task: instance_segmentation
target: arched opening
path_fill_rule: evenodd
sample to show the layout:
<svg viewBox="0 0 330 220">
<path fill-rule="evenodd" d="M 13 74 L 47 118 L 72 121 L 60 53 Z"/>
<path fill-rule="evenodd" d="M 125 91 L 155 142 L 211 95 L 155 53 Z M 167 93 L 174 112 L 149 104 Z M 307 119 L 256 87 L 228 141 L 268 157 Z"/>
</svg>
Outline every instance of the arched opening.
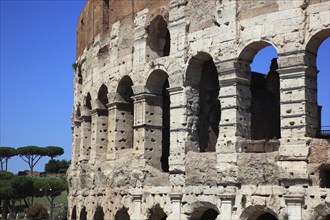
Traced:
<svg viewBox="0 0 330 220">
<path fill-rule="evenodd" d="M 103 0 L 103 28 L 104 32 L 108 30 L 109 28 L 109 12 L 110 14 L 109 5 L 110 7 L 109 3 L 109 0 Z"/>
<path fill-rule="evenodd" d="M 166 22 L 162 16 L 158 15 L 151 21 L 150 25 L 146 28 L 148 36 L 147 39 L 147 60 L 159 58 L 157 57 L 169 56 L 170 52 L 170 33 L 167 27 L 167 23 Z"/>
<path fill-rule="evenodd" d="M 78 104 L 76 110 L 76 118 L 80 118 L 81 117 L 80 104 Z"/>
<path fill-rule="evenodd" d="M 90 110 L 92 109 L 91 100 L 91 96 L 89 92 L 86 97 L 86 100 L 85 105 L 89 111 Z"/>
<path fill-rule="evenodd" d="M 330 59 L 330 29 L 325 29 L 315 33 L 312 37 L 308 42 L 306 46 L 305 62 L 311 72 L 308 83 L 309 83 L 309 87 L 313 88 L 311 94 L 308 98 L 309 98 L 308 102 L 315 106 L 317 110 L 312 109 L 312 106 L 309 107 L 309 111 L 312 116 L 316 115 L 316 123 L 312 123 L 312 127 L 316 127 L 316 136 L 320 138 L 330 138 L 330 96 L 329 98 L 330 91 L 329 87 L 330 77 L 330 68 L 328 60 Z M 314 94 L 315 88 L 317 88 L 317 92 L 318 93 Z M 319 71 L 316 78 L 315 74 Z"/>
<path fill-rule="evenodd" d="M 134 94 L 132 89 L 133 83 L 129 76 L 124 76 L 120 81 L 117 90 L 117 94 L 116 99 L 114 104 L 113 104 L 116 111 L 115 115 L 116 127 L 113 132 L 115 132 L 115 138 L 116 142 L 115 146 L 116 150 L 121 149 L 133 148 L 133 142 L 134 110 L 134 106 L 132 98 Z"/>
<path fill-rule="evenodd" d="M 167 216 L 165 212 L 163 210 L 159 205 L 158 203 L 156 206 L 152 207 L 149 211 L 148 220 L 166 220 Z"/>
<path fill-rule="evenodd" d="M 276 217 L 269 213 L 266 213 L 261 215 L 255 220 L 278 220 Z"/>
<path fill-rule="evenodd" d="M 150 163 L 157 168 L 161 169 L 165 172 L 169 172 L 169 165 L 168 161 L 170 150 L 170 96 L 168 90 L 169 86 L 168 77 L 167 73 L 161 70 L 157 70 L 152 72 L 148 78 L 146 86 L 147 89 L 151 94 L 147 99 L 148 110 L 146 110 L 146 120 L 151 128 L 147 130 L 150 131 L 151 141 L 153 146 L 153 150 L 148 154 L 147 158 L 149 158 Z M 160 150 L 159 145 L 161 144 L 162 148 Z M 157 137 L 161 137 L 158 140 Z"/>
<path fill-rule="evenodd" d="M 330 214 L 329 214 L 322 219 L 323 220 L 330 220 Z"/>
<path fill-rule="evenodd" d="M 219 124 L 221 116 L 221 109 L 220 102 L 218 99 L 220 89 L 217 70 L 212 58 L 207 53 L 200 53 L 190 60 L 188 68 L 185 82 L 189 112 L 191 119 L 189 120 L 195 123 L 188 124 L 191 130 L 193 140 L 197 146 L 195 151 L 199 149 L 200 152 L 214 152 L 219 134 Z"/>
<path fill-rule="evenodd" d="M 74 206 L 71 213 L 71 220 L 76 220 L 77 219 L 76 206 Z"/>
<path fill-rule="evenodd" d="M 107 109 L 108 99 L 108 95 L 107 97 L 108 91 L 107 87 L 103 84 L 100 88 L 98 94 L 98 99 L 100 103 L 100 106 L 98 106 L 102 109 Z"/>
<path fill-rule="evenodd" d="M 93 112 L 92 116 L 93 120 L 92 127 L 92 142 L 93 140 L 92 146 L 97 148 L 96 149 L 96 156 L 105 156 L 106 151 L 108 143 L 108 91 L 108 87 L 103 84 L 100 88 L 98 92 L 97 101 L 98 99 L 98 106 L 94 109 L 91 111 Z"/>
<path fill-rule="evenodd" d="M 248 206 L 242 213 L 239 219 L 250 220 L 277 220 L 276 213 L 274 212 L 270 209 L 262 205 L 255 205 L 251 206 Z"/>
<path fill-rule="evenodd" d="M 330 188 L 330 165 L 328 164 L 326 165 L 322 165 L 319 167 L 319 171 L 320 187 L 323 188 Z"/>
<path fill-rule="evenodd" d="M 102 207 L 98 206 L 96 209 L 96 210 L 94 214 L 94 220 L 103 220 L 104 218 L 104 213 Z"/>
<path fill-rule="evenodd" d="M 81 66 L 80 64 L 77 64 L 77 74 L 78 72 L 77 76 L 78 84 L 81 85 L 82 85 L 83 81 L 82 73 Z"/>
<path fill-rule="evenodd" d="M 196 209 L 195 209 L 191 216 L 190 220 L 215 220 L 219 214 L 217 211 L 211 208 L 204 207 L 200 207 Z"/>
<path fill-rule="evenodd" d="M 255 42 L 248 45 L 241 53 L 239 60 L 240 65 L 244 67 L 246 73 L 245 77 L 250 78 L 251 104 L 250 102 L 251 124 L 250 128 L 251 134 L 251 139 L 255 140 L 268 139 L 276 139 L 280 138 L 280 85 L 277 60 L 278 56 L 275 48 L 267 42 Z"/>
<path fill-rule="evenodd" d="M 82 114 L 81 131 L 81 142 L 82 146 L 81 148 L 83 151 L 83 156 L 88 157 L 85 159 L 89 158 L 91 149 L 91 129 L 92 119 L 90 115 L 90 111 L 92 110 L 91 100 L 91 96 L 90 93 L 88 93 L 85 99 L 85 103 L 84 104 L 86 112 L 85 111 L 83 116 Z"/>
<path fill-rule="evenodd" d="M 78 219 L 83 220 L 87 220 L 87 212 L 85 207 L 83 207 L 80 213 L 80 218 Z"/>
<path fill-rule="evenodd" d="M 115 220 L 130 220 L 130 217 L 128 213 L 128 209 L 126 208 L 120 208 L 122 209 L 118 210 L 115 216 Z"/>
</svg>

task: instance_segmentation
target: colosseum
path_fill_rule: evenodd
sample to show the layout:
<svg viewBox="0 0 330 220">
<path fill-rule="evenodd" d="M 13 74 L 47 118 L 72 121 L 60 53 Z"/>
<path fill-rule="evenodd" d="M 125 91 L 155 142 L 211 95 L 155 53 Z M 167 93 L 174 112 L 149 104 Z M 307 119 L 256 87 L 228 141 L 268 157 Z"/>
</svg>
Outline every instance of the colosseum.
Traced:
<svg viewBox="0 0 330 220">
<path fill-rule="evenodd" d="M 79 18 L 77 28 L 76 68 L 74 79 L 74 101 L 72 121 L 72 164 L 68 173 L 70 190 L 68 213 L 69 219 L 92 220 L 216 220 L 330 220 L 330 135 L 320 129 L 320 107 L 317 101 L 317 73 L 316 59 L 319 46 L 330 34 L 330 2 L 326 0 L 93 0 L 88 0 Z M 278 57 L 272 60 L 267 75 L 252 71 L 250 65 L 258 51 L 268 46 L 274 47 Z"/>
</svg>

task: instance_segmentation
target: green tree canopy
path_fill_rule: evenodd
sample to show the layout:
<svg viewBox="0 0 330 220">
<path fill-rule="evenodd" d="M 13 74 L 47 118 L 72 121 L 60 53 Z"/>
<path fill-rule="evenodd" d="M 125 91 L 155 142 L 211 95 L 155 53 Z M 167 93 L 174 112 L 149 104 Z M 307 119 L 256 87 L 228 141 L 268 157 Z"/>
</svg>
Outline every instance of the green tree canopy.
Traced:
<svg viewBox="0 0 330 220">
<path fill-rule="evenodd" d="M 45 147 L 47 151 L 47 156 L 51 157 L 51 159 L 54 159 L 56 157 L 64 154 L 64 149 L 60 147 L 56 146 L 49 146 Z"/>
<path fill-rule="evenodd" d="M 48 156 L 48 151 L 44 148 L 36 146 L 27 146 L 23 147 L 17 148 L 17 152 L 20 157 L 29 165 L 30 169 L 30 174 L 33 175 L 33 169 L 34 167 L 43 156 Z"/>
<path fill-rule="evenodd" d="M 70 161 L 64 160 L 56 160 L 52 159 L 48 161 L 49 162 L 45 164 L 45 171 L 48 173 L 65 173 L 67 169 L 68 169 L 70 165 Z"/>
<path fill-rule="evenodd" d="M 0 164 L 2 172 L 3 170 L 7 171 L 8 165 L 8 160 L 12 157 L 17 155 L 17 152 L 15 148 L 2 146 L 0 148 Z"/>
<path fill-rule="evenodd" d="M 14 191 L 16 198 L 13 198 L 18 200 L 22 199 L 26 205 L 30 205 L 33 204 L 33 199 L 35 195 L 34 181 L 35 182 L 37 178 L 38 177 L 26 176 L 19 176 L 15 175 L 11 180 L 11 184 L 14 190 Z"/>
<path fill-rule="evenodd" d="M 34 189 L 39 191 L 38 196 L 45 196 L 47 199 L 51 207 L 54 205 L 54 201 L 57 196 L 61 195 L 62 192 L 66 190 L 67 190 L 67 183 L 64 179 L 58 178 L 38 178 L 34 183 Z M 51 219 L 52 217 L 52 207 L 51 209 Z"/>
<path fill-rule="evenodd" d="M 0 171 L 0 202 L 2 205 L 1 211 L 2 210 L 1 214 L 4 216 L 6 216 L 9 211 L 10 207 L 10 200 L 14 195 L 14 189 L 12 188 L 10 180 L 14 177 L 14 174 L 4 171 Z"/>
</svg>

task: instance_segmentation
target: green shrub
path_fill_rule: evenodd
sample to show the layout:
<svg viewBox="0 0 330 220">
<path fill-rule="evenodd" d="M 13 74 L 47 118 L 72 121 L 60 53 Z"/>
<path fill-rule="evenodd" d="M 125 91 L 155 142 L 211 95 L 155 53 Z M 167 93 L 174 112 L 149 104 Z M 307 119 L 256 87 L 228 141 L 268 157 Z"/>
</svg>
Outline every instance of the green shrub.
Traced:
<svg viewBox="0 0 330 220">
<path fill-rule="evenodd" d="M 50 218 L 46 208 L 44 206 L 40 205 L 37 204 L 37 205 L 30 206 L 29 208 L 25 210 L 26 214 L 27 214 L 27 218 L 31 220 L 42 220 Z"/>
</svg>

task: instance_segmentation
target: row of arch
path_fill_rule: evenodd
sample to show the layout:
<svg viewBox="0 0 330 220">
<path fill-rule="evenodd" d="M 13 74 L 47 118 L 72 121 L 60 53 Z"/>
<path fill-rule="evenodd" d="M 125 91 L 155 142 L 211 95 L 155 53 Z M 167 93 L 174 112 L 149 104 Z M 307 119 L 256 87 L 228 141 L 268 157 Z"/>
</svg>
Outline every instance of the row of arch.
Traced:
<svg viewBox="0 0 330 220">
<path fill-rule="evenodd" d="M 267 207 L 260 205 L 254 205 L 246 208 L 241 214 L 239 219 L 246 220 L 274 220 L 285 219 L 287 215 L 286 211 L 281 214 L 277 215 L 274 211 Z M 194 211 L 189 215 L 188 220 L 216 220 L 221 212 L 216 208 L 211 208 L 207 206 L 201 206 L 194 209 Z M 160 206 L 159 203 L 148 210 L 147 220 L 166 220 L 168 216 Z M 328 211 L 323 211 L 330 205 L 327 203 L 325 204 L 321 204 L 316 207 L 315 210 L 321 210 L 321 213 L 315 211 L 312 218 L 316 220 L 330 220 L 330 215 Z M 75 205 L 71 210 L 70 217 L 71 215 L 71 220 L 81 219 L 79 220 L 87 220 L 87 212 L 86 207 L 83 206 L 79 213 Z M 131 220 L 128 208 L 122 206 L 116 213 L 113 220 Z M 93 220 L 105 220 L 105 214 L 101 206 L 97 206 L 93 215 Z"/>
<path fill-rule="evenodd" d="M 140 102 L 136 97 L 142 94 L 134 94 L 133 89 L 134 84 L 131 78 L 127 75 L 121 79 L 114 94 L 109 92 L 107 86 L 103 84 L 99 89 L 96 100 L 92 100 L 90 93 L 86 95 L 82 106 L 79 102 L 76 108 L 76 118 L 82 118 L 90 114 L 85 112 L 93 112 L 98 114 L 103 134 L 99 137 L 103 145 L 98 147 L 106 152 L 108 141 L 116 142 L 112 150 L 117 150 L 129 148 L 134 148 L 134 130 L 142 123 L 149 124 L 151 130 L 156 128 L 161 134 L 161 140 L 154 140 L 162 145 L 163 149 L 159 150 L 162 169 L 168 172 L 168 162 L 170 139 L 170 95 L 168 91 L 170 87 L 170 79 L 165 70 L 158 69 L 151 72 L 145 84 L 144 95 L 149 94 L 143 99 L 152 112 L 145 112 L 144 119 L 137 119 L 134 111 L 138 108 L 133 104 Z M 199 151 L 215 151 L 216 146 L 221 126 L 219 127 L 222 112 L 221 99 L 226 94 L 221 94 L 221 84 L 217 68 L 211 56 L 204 52 L 200 52 L 190 59 L 183 82 L 187 99 L 185 105 L 193 119 L 194 124 L 189 125 L 194 140 Z M 250 93 L 250 109 L 244 109 L 251 112 L 250 127 L 250 133 L 246 136 L 252 139 L 272 139 L 281 137 L 280 108 L 280 84 L 277 59 L 272 60 L 269 71 L 267 75 L 251 72 L 250 65 L 256 53 L 266 46 L 272 46 L 268 42 L 261 41 L 250 44 L 243 50 L 237 61 L 240 70 L 243 70 L 243 76 L 249 80 L 249 86 L 243 95 L 248 97 Z M 316 56 L 314 47 L 318 47 L 325 38 L 330 35 L 329 29 L 320 32 L 308 45 L 314 45 L 313 49 L 306 52 L 305 57 L 307 64 L 314 68 Z M 84 146 L 86 155 L 91 148 L 91 141 Z M 116 111 L 115 115 L 108 119 L 110 110 Z M 93 125 L 92 117 L 84 118 Z M 109 132 L 116 133 L 110 138 Z M 109 127 L 111 123 L 115 124 L 112 129 Z M 162 120 L 156 120 L 156 116 Z M 97 139 L 96 136 L 89 139 Z M 82 135 L 83 139 L 88 136 Z M 77 76 L 82 77 L 81 73 Z"/>
</svg>

